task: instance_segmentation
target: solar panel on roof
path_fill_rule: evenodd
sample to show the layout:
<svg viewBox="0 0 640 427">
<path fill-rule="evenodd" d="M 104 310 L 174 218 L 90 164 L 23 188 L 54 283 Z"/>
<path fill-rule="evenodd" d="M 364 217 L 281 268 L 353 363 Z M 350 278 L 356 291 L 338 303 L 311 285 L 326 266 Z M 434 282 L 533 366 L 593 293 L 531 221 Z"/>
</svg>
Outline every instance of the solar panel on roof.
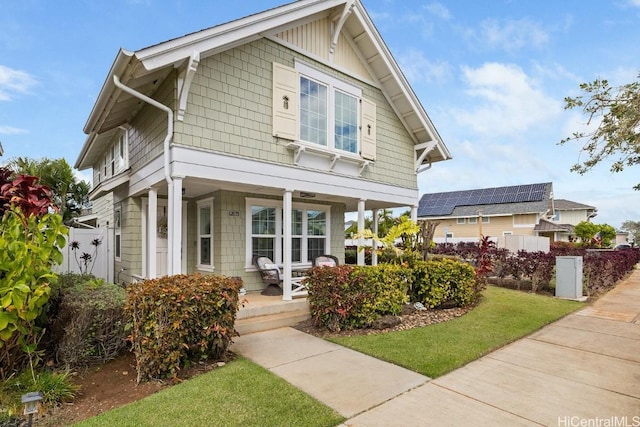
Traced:
<svg viewBox="0 0 640 427">
<path fill-rule="evenodd" d="M 470 190 L 441 193 L 425 194 L 421 199 L 419 205 L 420 215 L 427 216 L 433 216 L 450 215 L 457 206 L 466 206 L 496 204 L 530 202 L 543 200 L 548 184 L 542 183 L 540 184 L 535 184 Z"/>
</svg>

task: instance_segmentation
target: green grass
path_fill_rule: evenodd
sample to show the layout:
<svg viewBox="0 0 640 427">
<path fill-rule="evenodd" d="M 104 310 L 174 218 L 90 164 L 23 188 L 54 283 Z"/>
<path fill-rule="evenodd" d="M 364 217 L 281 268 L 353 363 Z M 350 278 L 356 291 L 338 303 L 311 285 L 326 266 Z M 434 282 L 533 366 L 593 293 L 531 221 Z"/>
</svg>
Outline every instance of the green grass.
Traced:
<svg viewBox="0 0 640 427">
<path fill-rule="evenodd" d="M 96 426 L 273 426 L 335 426 L 345 419 L 335 412 L 268 371 L 243 358 L 239 358 L 224 366 L 147 397 L 141 400 L 76 424 L 83 427 Z"/>
<path fill-rule="evenodd" d="M 332 338 L 331 341 L 383 360 L 399 365 L 433 378 L 438 377 L 528 334 L 584 306 L 582 303 L 489 286 L 483 293 L 483 299 L 475 309 L 461 317 L 447 322 L 409 330 L 375 335 Z"/>
</svg>

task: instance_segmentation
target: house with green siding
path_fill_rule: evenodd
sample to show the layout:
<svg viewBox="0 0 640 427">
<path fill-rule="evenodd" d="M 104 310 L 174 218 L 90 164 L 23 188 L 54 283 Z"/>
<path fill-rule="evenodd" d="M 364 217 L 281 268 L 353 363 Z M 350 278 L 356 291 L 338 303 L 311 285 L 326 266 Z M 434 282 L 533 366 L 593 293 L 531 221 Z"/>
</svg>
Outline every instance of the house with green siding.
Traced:
<svg viewBox="0 0 640 427">
<path fill-rule="evenodd" d="M 361 229 L 366 211 L 409 207 L 416 219 L 418 202 L 417 175 L 435 163 L 452 157 L 359 0 L 301 0 L 135 51 L 119 50 L 85 126 L 86 139 L 75 165 L 79 170 L 92 169 L 94 186 L 90 198 L 101 207 L 98 223 L 113 230 L 115 269 L 123 282 L 168 275 L 197 272 L 242 278 L 246 290 L 257 291 L 264 287 L 252 262 L 253 255 L 266 255 L 283 269 L 283 299 L 292 299 L 292 275 L 309 267 L 316 256 L 329 253 L 344 262 L 344 225 L 346 212 L 356 212 Z M 106 199 L 111 209 L 104 209 Z"/>
</svg>

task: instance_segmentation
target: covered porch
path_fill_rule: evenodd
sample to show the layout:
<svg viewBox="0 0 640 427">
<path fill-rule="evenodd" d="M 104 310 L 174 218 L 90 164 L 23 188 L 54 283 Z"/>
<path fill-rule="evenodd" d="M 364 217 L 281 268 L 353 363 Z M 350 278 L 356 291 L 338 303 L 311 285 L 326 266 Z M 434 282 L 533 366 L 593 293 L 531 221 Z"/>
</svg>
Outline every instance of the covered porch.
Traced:
<svg viewBox="0 0 640 427">
<path fill-rule="evenodd" d="M 373 185 L 369 181 L 352 177 L 327 175 L 321 171 L 303 170 L 288 165 L 268 164 L 257 160 L 233 158 L 215 153 L 198 151 L 181 147 L 173 147 L 171 183 L 167 181 L 162 169 L 162 156 L 152 162 L 136 175 L 145 177 L 129 184 L 129 196 L 143 198 L 141 217 L 143 241 L 142 277 L 152 278 L 164 274 L 170 275 L 196 272 L 220 274 L 240 278 L 250 285 L 247 290 L 254 291 L 259 276 L 252 262 L 254 253 L 268 253 L 281 268 L 283 279 L 283 300 L 292 301 L 296 272 L 311 267 L 312 255 L 323 253 L 337 255 L 344 262 L 344 214 L 357 211 L 359 230 L 364 229 L 366 211 L 372 211 L 374 232 L 377 227 L 377 212 L 382 209 L 410 208 L 414 220 L 417 216 L 417 190 L 380 183 Z M 165 204 L 167 208 L 166 227 L 166 271 L 159 268 L 157 255 L 159 244 L 158 233 L 148 231 L 158 229 L 159 213 Z M 311 228 L 313 214 L 322 219 Z M 364 253 L 358 255 L 358 264 L 364 265 Z"/>
</svg>

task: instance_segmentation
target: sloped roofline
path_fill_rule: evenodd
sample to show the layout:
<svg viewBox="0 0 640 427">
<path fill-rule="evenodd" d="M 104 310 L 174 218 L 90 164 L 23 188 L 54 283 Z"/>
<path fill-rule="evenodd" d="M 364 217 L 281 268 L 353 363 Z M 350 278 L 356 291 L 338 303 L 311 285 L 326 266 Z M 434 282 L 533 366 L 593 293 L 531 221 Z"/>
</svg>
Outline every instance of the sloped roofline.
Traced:
<svg viewBox="0 0 640 427">
<path fill-rule="evenodd" d="M 97 99 L 84 127 L 84 132 L 88 135 L 75 165 L 78 169 L 91 168 L 86 159 L 91 146 L 101 133 L 107 130 L 100 127 L 121 94 L 112 81 L 115 75 L 125 84 L 130 79 L 165 68 L 178 68 L 196 52 L 203 58 L 278 32 L 285 28 L 311 20 L 328 13 L 338 6 L 354 5 L 354 14 L 359 20 L 384 62 L 386 71 L 396 82 L 401 91 L 402 96 L 384 93 L 392 104 L 400 98 L 409 103 L 418 117 L 420 125 L 411 127 L 405 123 L 410 134 L 414 136 L 426 129 L 430 139 L 426 140 L 414 140 L 416 144 L 432 141 L 436 142 L 438 152 L 443 160 L 451 159 L 451 155 L 434 126 L 367 13 L 360 0 L 301 0 L 287 4 L 144 48 L 134 52 L 122 49 L 118 53 L 103 85 Z M 121 120 L 123 125 L 127 119 L 123 116 Z M 375 75 L 376 80 L 385 76 Z"/>
</svg>

